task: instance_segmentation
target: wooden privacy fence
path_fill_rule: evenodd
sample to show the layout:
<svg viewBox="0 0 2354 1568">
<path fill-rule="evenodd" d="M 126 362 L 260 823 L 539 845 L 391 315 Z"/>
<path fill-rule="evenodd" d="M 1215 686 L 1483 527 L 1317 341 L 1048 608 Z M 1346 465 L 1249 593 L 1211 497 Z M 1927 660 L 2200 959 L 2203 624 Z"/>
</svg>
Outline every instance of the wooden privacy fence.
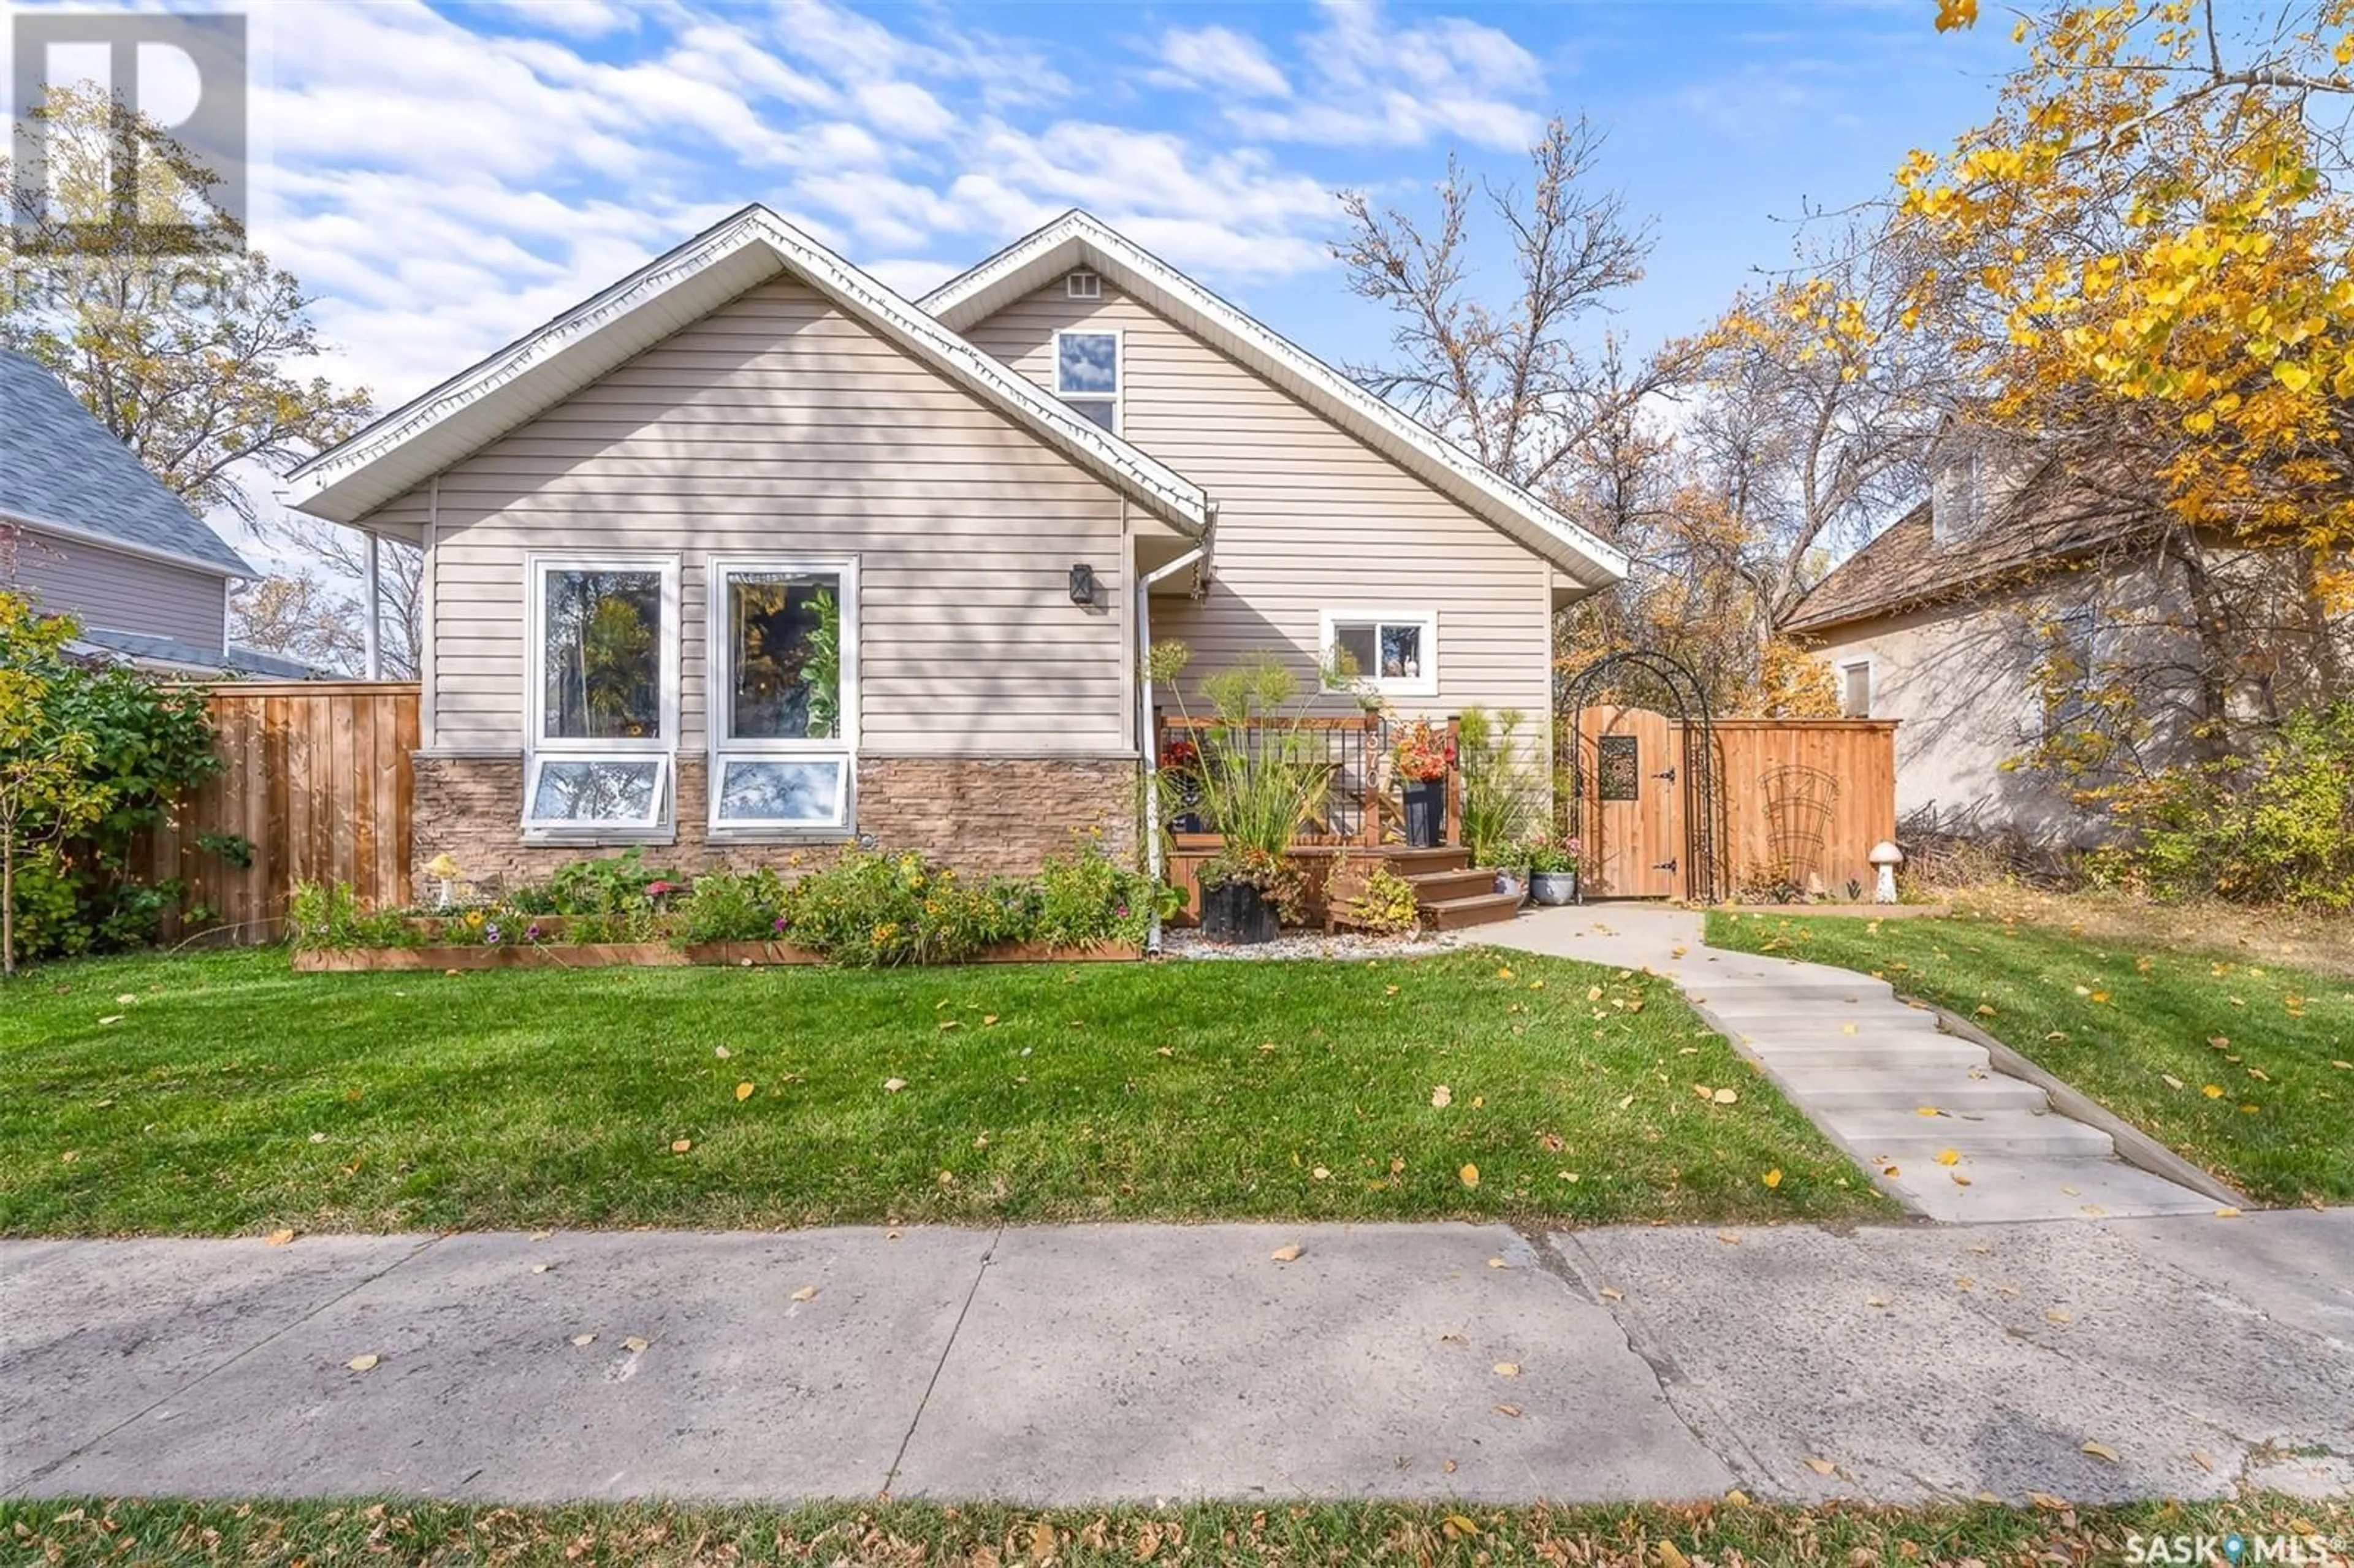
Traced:
<svg viewBox="0 0 2354 1568">
<path fill-rule="evenodd" d="M 174 822 L 154 833 L 133 863 L 155 878 L 184 878 L 188 907 L 207 907 L 238 941 L 265 941 L 281 934 L 289 890 L 296 882 L 349 882 L 364 906 L 394 906 L 408 902 L 413 776 L 410 754 L 419 743 L 419 688 L 412 682 L 238 682 L 209 686 L 206 698 L 224 769 L 186 801 Z M 243 866 L 199 843 L 209 835 L 235 836 L 249 845 L 250 863 Z M 165 938 L 182 935 L 183 921 L 166 920 Z"/>
<path fill-rule="evenodd" d="M 1686 814 L 1698 794 L 1681 773 L 1687 757 L 1684 721 L 1644 709 L 1601 706 L 1583 710 L 1579 771 L 1590 783 L 1573 810 L 1585 850 L 1586 896 L 1691 896 L 1696 881 L 1687 860 L 1702 842 L 1714 856 L 1718 895 L 1734 897 L 1780 883 L 1840 895 L 1850 881 L 1872 885 L 1871 848 L 1896 833 L 1894 720 L 1744 718 L 1716 720 L 1709 726 L 1714 821 L 1704 835 L 1688 832 Z"/>
</svg>

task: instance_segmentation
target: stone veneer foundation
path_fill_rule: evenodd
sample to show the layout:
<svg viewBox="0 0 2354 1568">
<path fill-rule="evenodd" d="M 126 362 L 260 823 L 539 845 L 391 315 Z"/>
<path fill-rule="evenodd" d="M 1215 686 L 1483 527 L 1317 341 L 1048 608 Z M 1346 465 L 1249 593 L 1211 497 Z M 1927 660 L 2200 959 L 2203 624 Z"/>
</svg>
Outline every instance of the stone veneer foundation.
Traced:
<svg viewBox="0 0 2354 1568">
<path fill-rule="evenodd" d="M 953 758 L 862 757 L 857 765 L 855 831 L 886 850 L 919 850 L 936 861 L 974 874 L 1034 873 L 1045 858 L 1069 849 L 1075 832 L 1098 832 L 1106 850 L 1122 856 L 1134 845 L 1138 764 L 1125 758 Z M 572 860 L 620 853 L 621 845 L 526 844 L 521 840 L 523 758 L 415 754 L 412 862 L 413 895 L 425 902 L 434 892 L 421 868 L 442 853 L 451 855 L 468 882 L 489 891 L 541 881 Z M 689 874 L 709 869 L 810 869 L 828 863 L 845 849 L 845 842 L 799 840 L 756 843 L 706 842 L 705 759 L 684 755 L 676 760 L 677 828 L 674 842 L 646 846 L 649 863 Z"/>
</svg>

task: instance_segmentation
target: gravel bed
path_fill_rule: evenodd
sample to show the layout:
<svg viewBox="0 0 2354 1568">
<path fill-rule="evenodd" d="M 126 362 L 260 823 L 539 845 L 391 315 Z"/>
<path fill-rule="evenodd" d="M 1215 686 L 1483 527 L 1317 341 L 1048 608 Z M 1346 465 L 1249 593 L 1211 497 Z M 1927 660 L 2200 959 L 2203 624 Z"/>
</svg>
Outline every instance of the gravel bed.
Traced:
<svg viewBox="0 0 2354 1568">
<path fill-rule="evenodd" d="M 1411 937 L 1386 937 L 1351 932 L 1331 934 L 1305 931 L 1282 934 L 1272 943 L 1243 946 L 1207 942 L 1194 928 L 1165 928 L 1162 940 L 1163 956 L 1172 959 L 1214 960 L 1264 960 L 1305 959 L 1352 960 L 1424 956 L 1447 951 L 1464 945 L 1463 937 L 1454 933 L 1426 933 Z"/>
</svg>

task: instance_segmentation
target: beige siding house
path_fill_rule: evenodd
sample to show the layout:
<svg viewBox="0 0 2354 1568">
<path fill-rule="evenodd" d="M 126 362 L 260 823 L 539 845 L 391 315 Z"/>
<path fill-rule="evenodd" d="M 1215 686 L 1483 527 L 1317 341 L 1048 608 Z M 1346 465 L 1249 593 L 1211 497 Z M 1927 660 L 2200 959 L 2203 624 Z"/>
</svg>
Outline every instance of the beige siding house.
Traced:
<svg viewBox="0 0 2354 1568">
<path fill-rule="evenodd" d="M 414 842 L 420 864 L 446 850 L 472 875 L 530 878 L 596 844 L 654 843 L 667 864 L 804 862 L 848 841 L 921 849 L 973 870 L 1026 870 L 1087 828 L 1129 842 L 1150 716 L 1139 662 L 1149 640 L 1177 636 L 1196 648 L 1198 670 L 1273 649 L 1311 676 L 1321 646 L 1362 641 L 1392 673 L 1379 682 L 1401 711 L 1442 715 L 1473 704 L 1547 709 L 1551 609 L 1622 573 L 1617 556 L 1238 313 L 1206 323 L 1207 293 L 1076 214 L 915 306 L 758 207 L 748 209 L 296 471 L 294 505 L 423 546 L 429 607 Z"/>
</svg>

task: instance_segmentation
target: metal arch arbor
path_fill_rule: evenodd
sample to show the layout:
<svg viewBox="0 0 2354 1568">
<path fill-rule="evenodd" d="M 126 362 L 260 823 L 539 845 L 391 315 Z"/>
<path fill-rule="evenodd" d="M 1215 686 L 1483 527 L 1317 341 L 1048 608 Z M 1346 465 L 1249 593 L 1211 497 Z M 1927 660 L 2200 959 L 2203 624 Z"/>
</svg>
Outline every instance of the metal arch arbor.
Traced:
<svg viewBox="0 0 2354 1568">
<path fill-rule="evenodd" d="M 1679 771 L 1688 789 L 1681 801 L 1684 890 L 1687 900 L 1712 905 L 1722 897 L 1718 825 L 1720 790 L 1711 709 L 1704 686 L 1688 667 L 1670 655 L 1645 649 L 1604 655 L 1574 673 L 1554 672 L 1557 762 L 1570 779 L 1570 810 L 1582 813 L 1589 784 L 1581 742 L 1583 713 L 1596 693 L 1609 689 L 1628 674 L 1645 678 L 1667 697 L 1667 715 L 1676 720 L 1681 736 L 1681 757 L 1675 767 L 1658 776 L 1672 786 Z M 1578 902 L 1584 903 L 1585 878 L 1578 878 Z"/>
</svg>

